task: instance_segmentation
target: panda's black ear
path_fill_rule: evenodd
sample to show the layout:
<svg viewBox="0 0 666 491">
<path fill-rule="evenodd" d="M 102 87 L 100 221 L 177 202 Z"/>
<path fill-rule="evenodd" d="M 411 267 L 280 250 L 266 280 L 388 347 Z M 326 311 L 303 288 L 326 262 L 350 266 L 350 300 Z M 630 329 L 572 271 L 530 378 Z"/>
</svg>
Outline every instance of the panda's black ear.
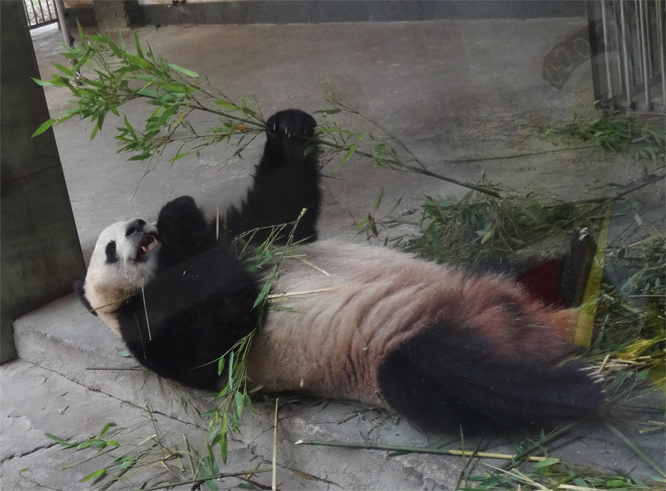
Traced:
<svg viewBox="0 0 666 491">
<path fill-rule="evenodd" d="M 73 289 L 81 301 L 88 311 L 90 311 L 93 315 L 97 316 L 97 314 L 92 306 L 85 296 L 85 281 L 81 280 L 78 280 L 73 283 Z"/>
</svg>

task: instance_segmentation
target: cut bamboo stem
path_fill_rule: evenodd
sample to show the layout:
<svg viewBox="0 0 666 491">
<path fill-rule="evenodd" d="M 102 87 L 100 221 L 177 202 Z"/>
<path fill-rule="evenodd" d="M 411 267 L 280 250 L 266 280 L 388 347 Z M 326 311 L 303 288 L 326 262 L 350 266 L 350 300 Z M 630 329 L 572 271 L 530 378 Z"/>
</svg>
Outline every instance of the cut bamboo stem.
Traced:
<svg viewBox="0 0 666 491">
<path fill-rule="evenodd" d="M 325 446 L 351 448 L 377 450 L 400 452 L 430 454 L 448 455 L 466 457 L 473 457 L 508 460 L 514 460 L 519 456 L 508 454 L 459 450 L 453 449 L 445 449 L 427 448 L 398 446 L 375 444 L 371 443 L 359 444 L 340 442 L 310 441 L 299 440 L 294 443 L 297 445 L 302 445 Z M 560 461 L 549 457 L 529 456 L 528 460 L 535 462 L 542 462 L 548 459 L 558 462 Z"/>
</svg>

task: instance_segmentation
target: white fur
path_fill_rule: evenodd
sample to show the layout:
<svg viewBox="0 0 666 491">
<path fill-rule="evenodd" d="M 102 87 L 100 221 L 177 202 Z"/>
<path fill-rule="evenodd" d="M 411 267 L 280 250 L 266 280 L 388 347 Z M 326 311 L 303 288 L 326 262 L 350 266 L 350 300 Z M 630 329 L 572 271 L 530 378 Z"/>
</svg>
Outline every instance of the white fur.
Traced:
<svg viewBox="0 0 666 491">
<path fill-rule="evenodd" d="M 405 341 L 434 325 L 455 326 L 497 338 L 503 355 L 510 357 L 529 356 L 546 360 L 557 355 L 563 341 L 555 332 L 575 318 L 576 311 L 553 311 L 527 298 L 521 288 L 499 275 L 476 276 L 457 268 L 419 260 L 410 255 L 386 248 L 342 243 L 335 241 L 321 241 L 301 248 L 306 260 L 325 271 L 327 275 L 296 259 L 287 260 L 275 289 L 276 293 L 295 293 L 277 305 L 288 308 L 269 312 L 267 322 L 257 333 L 250 352 L 248 375 L 252 382 L 268 392 L 302 392 L 335 399 L 356 399 L 372 405 L 385 405 L 379 396 L 377 376 L 382 360 Z M 528 333 L 520 333 L 518 342 L 510 338 L 517 335 L 511 310 L 506 308 L 507 302 L 522 306 L 525 322 L 532 326 Z M 542 350 L 544 342 L 550 349 Z M 327 291 L 303 293 L 323 289 Z"/>
<path fill-rule="evenodd" d="M 385 355 L 405 340 L 432 324 L 443 312 L 436 297 L 445 302 L 449 309 L 462 308 L 459 302 L 465 281 L 464 275 L 451 268 L 418 260 L 409 255 L 384 248 L 340 243 L 336 241 L 323 241 L 302 247 L 307 261 L 326 271 L 328 276 L 298 260 L 288 260 L 277 284 L 276 292 L 298 292 L 325 289 L 330 291 L 296 295 L 278 305 L 289 308 L 293 311 L 270 311 L 267 322 L 257 334 L 250 353 L 249 376 L 253 382 L 268 391 L 299 391 L 331 398 L 355 399 L 375 405 L 383 403 L 377 396 L 377 368 Z"/>
<path fill-rule="evenodd" d="M 138 233 L 126 238 L 125 233 L 127 225 L 135 219 L 114 223 L 105 229 L 100 235 L 92 255 L 85 282 L 85 296 L 97 313 L 116 333 L 121 334 L 117 320 L 113 314 L 117 307 L 119 302 L 138 292 L 153 276 L 157 268 L 160 245 L 159 243 L 144 254 L 146 259 L 136 262 L 138 245 L 142 237 Z M 116 251 L 120 261 L 111 264 L 106 263 L 106 251 L 107 244 L 112 241 L 116 241 Z M 144 233 L 157 233 L 157 228 L 153 225 L 147 223 L 144 227 Z"/>
</svg>

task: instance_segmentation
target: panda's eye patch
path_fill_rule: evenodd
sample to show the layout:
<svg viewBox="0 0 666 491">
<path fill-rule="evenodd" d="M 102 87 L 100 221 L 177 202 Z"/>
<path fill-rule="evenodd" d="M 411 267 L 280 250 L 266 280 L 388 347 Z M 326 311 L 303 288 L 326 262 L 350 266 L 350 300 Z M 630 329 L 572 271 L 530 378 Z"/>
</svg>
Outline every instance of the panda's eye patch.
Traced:
<svg viewBox="0 0 666 491">
<path fill-rule="evenodd" d="M 107 245 L 105 250 L 106 256 L 106 264 L 113 264 L 119 261 L 119 258 L 117 254 L 116 245 L 116 241 L 110 241 Z"/>
</svg>

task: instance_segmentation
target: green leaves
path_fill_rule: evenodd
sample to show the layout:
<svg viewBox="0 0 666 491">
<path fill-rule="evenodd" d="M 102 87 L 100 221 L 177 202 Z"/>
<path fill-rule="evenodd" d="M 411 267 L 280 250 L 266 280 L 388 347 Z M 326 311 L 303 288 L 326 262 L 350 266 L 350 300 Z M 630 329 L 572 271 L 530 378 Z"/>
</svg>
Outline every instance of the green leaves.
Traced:
<svg viewBox="0 0 666 491">
<path fill-rule="evenodd" d="M 179 66 L 168 62 L 168 66 L 175 70 L 184 74 L 188 76 L 188 77 L 197 78 L 200 76 L 195 72 Z"/>
<path fill-rule="evenodd" d="M 46 121 L 33 133 L 32 137 L 34 137 L 44 132 L 50 128 L 57 121 L 54 119 L 50 119 Z"/>
<path fill-rule="evenodd" d="M 96 471 L 86 476 L 79 481 L 80 482 L 85 482 L 90 480 L 94 478 L 100 478 L 104 477 L 106 473 L 106 469 L 102 468 L 101 468 Z"/>
<path fill-rule="evenodd" d="M 337 171 L 345 162 L 346 162 L 353 156 L 356 151 L 356 145 L 350 145 L 345 155 L 336 168 Z"/>
<path fill-rule="evenodd" d="M 662 125 L 658 126 L 636 119 L 619 116 L 609 116 L 605 115 L 595 119 L 589 119 L 581 117 L 577 117 L 570 123 L 561 128 L 551 128 L 546 131 L 546 135 L 555 138 L 563 138 L 572 137 L 591 142 L 607 151 L 618 153 L 627 152 L 633 159 L 641 159 L 650 160 L 657 164 L 664 164 L 666 160 L 666 128 Z"/>
<path fill-rule="evenodd" d="M 201 148 L 239 136 L 239 154 L 251 140 L 244 140 L 245 136 L 258 134 L 264 130 L 264 121 L 259 111 L 252 106 L 252 101 L 243 98 L 236 104 L 206 82 L 198 82 L 199 75 L 193 71 L 155 56 L 151 50 L 142 48 L 138 35 L 134 36 L 135 52 L 129 52 L 121 36 L 119 44 L 107 35 L 86 35 L 79 29 L 80 44 L 74 47 L 66 47 L 62 55 L 69 60 L 77 60 L 71 68 L 59 63 L 53 63 L 59 72 L 48 81 L 35 80 L 39 85 L 67 89 L 73 96 L 62 112 L 39 127 L 33 136 L 37 136 L 55 124 L 59 124 L 74 116 L 92 121 L 91 140 L 101 131 L 108 112 L 122 118 L 122 124 L 116 127 L 115 139 L 119 142 L 119 152 L 129 152 L 133 154 L 128 160 L 141 161 L 164 153 L 171 143 L 179 143 L 178 151 L 168 159 L 172 163 L 193 153 L 185 150 L 189 145 L 197 154 Z M 157 108 L 146 121 L 142 131 L 137 131 L 124 115 L 120 115 L 119 108 L 134 100 L 143 100 Z M 200 133 L 186 119 L 193 110 L 212 113 L 220 119 L 220 126 Z"/>
</svg>

